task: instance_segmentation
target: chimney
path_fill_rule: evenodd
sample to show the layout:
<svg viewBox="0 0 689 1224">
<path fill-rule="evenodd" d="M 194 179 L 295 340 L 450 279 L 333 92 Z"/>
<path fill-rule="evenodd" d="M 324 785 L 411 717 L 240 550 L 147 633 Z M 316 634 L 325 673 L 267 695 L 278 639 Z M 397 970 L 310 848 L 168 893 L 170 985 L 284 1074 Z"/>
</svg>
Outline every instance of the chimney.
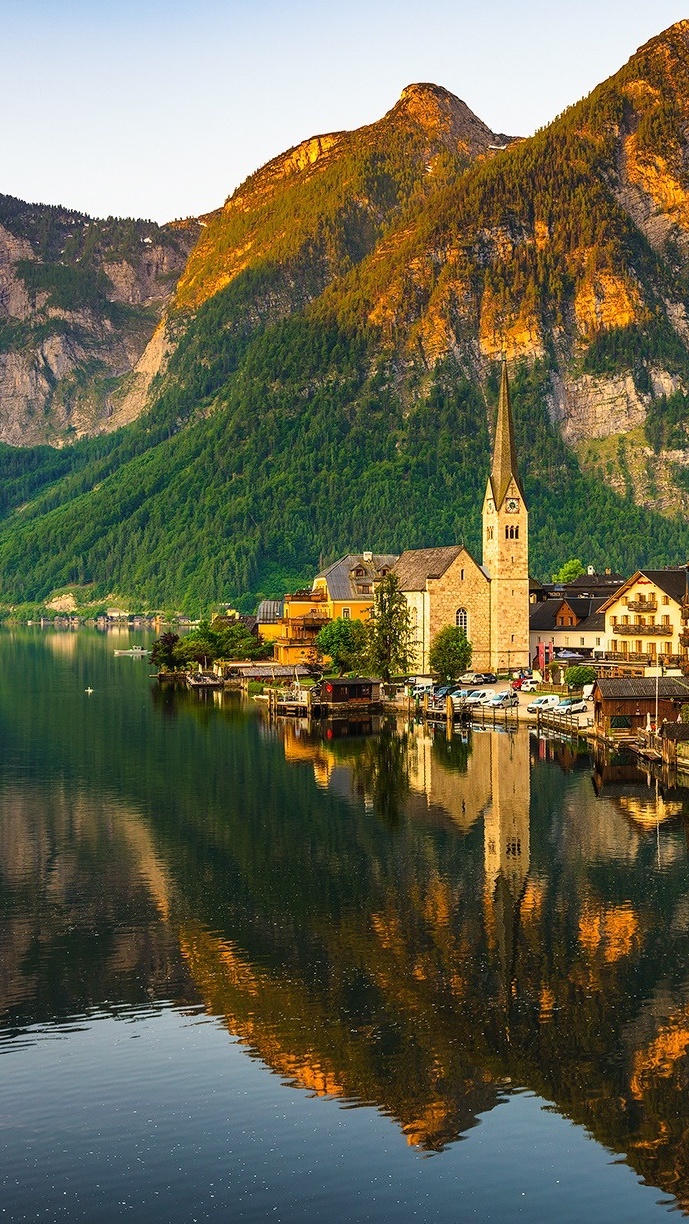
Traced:
<svg viewBox="0 0 689 1224">
<path fill-rule="evenodd" d="M 606 566 L 605 573 L 606 576 L 610 576 L 611 574 L 611 568 Z"/>
<path fill-rule="evenodd" d="M 369 563 L 373 560 L 373 555 L 371 551 L 364 551 L 362 555 L 363 561 Z"/>
</svg>

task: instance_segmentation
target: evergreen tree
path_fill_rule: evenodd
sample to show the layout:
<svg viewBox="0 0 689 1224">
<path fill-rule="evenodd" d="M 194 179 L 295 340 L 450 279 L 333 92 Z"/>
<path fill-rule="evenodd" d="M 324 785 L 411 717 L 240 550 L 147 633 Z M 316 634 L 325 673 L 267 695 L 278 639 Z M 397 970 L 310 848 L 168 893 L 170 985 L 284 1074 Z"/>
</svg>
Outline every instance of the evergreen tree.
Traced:
<svg viewBox="0 0 689 1224">
<path fill-rule="evenodd" d="M 384 577 L 375 589 L 374 604 L 368 629 L 367 661 L 372 671 L 388 683 L 392 674 L 405 674 L 411 667 L 414 645 L 410 611 L 395 575 L 391 573 Z"/>
</svg>

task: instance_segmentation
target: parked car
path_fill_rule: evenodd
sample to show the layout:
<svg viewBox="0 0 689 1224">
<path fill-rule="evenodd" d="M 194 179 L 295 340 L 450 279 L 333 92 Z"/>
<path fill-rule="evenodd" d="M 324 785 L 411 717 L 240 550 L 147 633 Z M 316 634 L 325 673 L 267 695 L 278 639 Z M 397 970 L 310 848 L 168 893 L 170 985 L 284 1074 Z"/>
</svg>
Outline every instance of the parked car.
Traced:
<svg viewBox="0 0 689 1224">
<path fill-rule="evenodd" d="M 561 700 L 555 708 L 555 712 L 559 714 L 562 713 L 571 714 L 586 713 L 588 709 L 586 701 L 582 699 L 566 698 Z"/>
<path fill-rule="evenodd" d="M 521 687 L 521 691 L 526 693 L 538 691 L 539 682 L 532 678 L 530 679 L 523 679 Z"/>
<path fill-rule="evenodd" d="M 435 686 L 432 692 L 434 699 L 443 699 L 447 697 L 447 695 L 452 695 L 461 689 L 460 685 L 456 683 L 446 684 Z"/>
<path fill-rule="evenodd" d="M 486 672 L 482 673 L 476 673 L 474 682 L 478 684 L 493 684 L 497 683 L 497 675 L 491 672 Z"/>
<path fill-rule="evenodd" d="M 453 703 L 455 707 L 460 706 L 465 703 L 471 697 L 478 695 L 479 690 L 468 688 L 458 688 L 451 695 Z"/>
<path fill-rule="evenodd" d="M 508 690 L 503 691 L 503 692 L 493 695 L 486 704 L 488 708 L 510 708 L 519 706 L 519 699 L 517 694 Z"/>
<path fill-rule="evenodd" d="M 559 704 L 560 700 L 557 694 L 545 694 L 538 697 L 527 706 L 527 712 L 532 713 L 536 713 L 554 709 Z"/>
<path fill-rule="evenodd" d="M 512 690 L 517 691 L 521 690 L 525 682 L 523 677 L 517 676 L 512 679 L 510 683 Z"/>
</svg>

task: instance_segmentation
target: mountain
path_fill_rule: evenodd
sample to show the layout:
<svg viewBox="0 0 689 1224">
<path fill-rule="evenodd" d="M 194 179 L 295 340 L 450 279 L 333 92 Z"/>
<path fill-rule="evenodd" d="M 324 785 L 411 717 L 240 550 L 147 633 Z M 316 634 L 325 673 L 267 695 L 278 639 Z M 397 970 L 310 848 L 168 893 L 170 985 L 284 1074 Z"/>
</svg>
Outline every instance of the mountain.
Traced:
<svg viewBox="0 0 689 1224">
<path fill-rule="evenodd" d="M 478 546 L 480 498 L 487 468 L 501 350 L 509 359 L 519 445 L 530 504 L 534 571 L 543 575 L 568 555 L 622 569 L 683 561 L 689 550 L 689 439 L 687 435 L 689 368 L 689 22 L 680 22 L 641 49 L 622 70 L 532 138 L 521 141 L 491 132 L 459 99 L 433 84 L 411 85 L 382 120 L 356 131 L 313 137 L 252 174 L 220 209 L 183 230 L 163 228 L 155 242 L 190 243 L 188 257 L 167 297 L 161 292 L 148 345 L 111 392 L 116 408 L 95 410 L 95 430 L 139 413 L 129 426 L 56 451 L 1 451 L 0 595 L 13 600 L 39 599 L 68 584 L 88 585 L 97 597 L 115 589 L 143 602 L 202 606 L 214 601 L 276 593 L 311 574 L 316 564 L 350 548 L 391 549 L 462 541 Z"/>
<path fill-rule="evenodd" d="M 132 374 L 154 332 L 200 229 L 196 222 L 161 227 L 150 222 L 110 219 L 102 222 L 65 208 L 29 204 L 0 194 L 0 440 L 16 445 L 49 442 L 59 444 L 83 435 L 115 427 L 138 413 L 135 374 L 126 385 L 124 377 Z"/>
</svg>

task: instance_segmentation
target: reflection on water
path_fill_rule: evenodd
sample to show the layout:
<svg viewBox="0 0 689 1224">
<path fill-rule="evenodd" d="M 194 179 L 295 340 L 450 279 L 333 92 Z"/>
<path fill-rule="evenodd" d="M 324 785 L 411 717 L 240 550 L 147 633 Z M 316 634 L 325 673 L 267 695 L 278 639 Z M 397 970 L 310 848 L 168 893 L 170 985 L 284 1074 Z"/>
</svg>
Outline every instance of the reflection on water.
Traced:
<svg viewBox="0 0 689 1224">
<path fill-rule="evenodd" d="M 347 1103 L 373 1105 L 395 1122 L 414 1149 L 439 1152 L 461 1138 L 516 1088 L 530 1088 L 624 1159 L 643 1177 L 689 1207 L 689 1010 L 686 798 L 621 760 L 591 762 L 585 748 L 520 732 L 477 731 L 454 737 L 386 719 L 325 725 L 269 724 L 250 704 L 227 692 L 205 699 L 160 688 L 126 659 L 118 670 L 104 645 L 75 634 L 75 653 L 56 651 L 49 639 L 0 638 L 3 660 L 0 717 L 7 751 L 0 781 L 0 897 L 3 935 L 0 962 L 0 1050 L 83 1017 L 130 1009 L 133 1018 L 169 1004 L 192 1010 L 200 1005 L 288 1085 Z M 94 676 L 94 701 L 85 707 L 82 682 Z M 35 694 L 47 689 L 60 698 L 37 705 Z"/>
</svg>

